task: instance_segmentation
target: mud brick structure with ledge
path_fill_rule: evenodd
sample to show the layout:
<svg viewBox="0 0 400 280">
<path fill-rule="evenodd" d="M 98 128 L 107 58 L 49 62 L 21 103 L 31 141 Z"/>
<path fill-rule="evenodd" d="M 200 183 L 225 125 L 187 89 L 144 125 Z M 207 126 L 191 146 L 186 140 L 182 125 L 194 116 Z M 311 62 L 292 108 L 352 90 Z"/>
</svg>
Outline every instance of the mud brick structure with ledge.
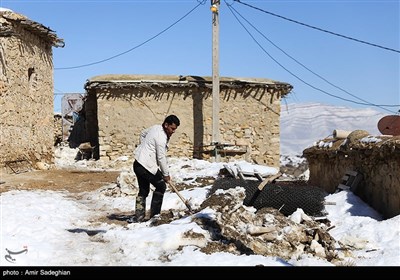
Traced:
<svg viewBox="0 0 400 280">
<path fill-rule="evenodd" d="M 86 97 L 85 107 L 86 113 L 86 125 L 92 146 L 98 147 L 94 158 L 112 159 L 124 155 L 131 155 L 139 141 L 139 134 L 144 128 L 157 123 L 161 124 L 165 117 L 170 114 L 175 114 L 181 119 L 181 125 L 171 139 L 169 152 L 170 156 L 183 157 L 210 158 L 216 149 L 220 153 L 222 160 L 226 161 L 232 158 L 245 157 L 254 163 L 278 167 L 280 163 L 280 106 L 282 98 L 292 90 L 292 85 L 267 79 L 253 78 L 236 78 L 220 77 L 220 109 L 219 113 L 220 143 L 209 150 L 212 139 L 212 81 L 211 77 L 187 76 L 159 75 L 105 75 L 91 78 L 85 83 Z M 229 149 L 229 147 L 240 147 L 240 149 Z"/>
<path fill-rule="evenodd" d="M 303 155 L 308 161 L 310 174 L 309 183 L 320 187 L 324 189 L 329 193 L 335 192 L 343 177 L 350 169 L 363 175 L 354 192 L 358 196 L 386 218 L 390 218 L 400 214 L 400 136 L 385 136 L 387 135 L 373 136 L 365 131 L 356 130 L 351 133 L 344 139 L 327 138 L 320 141 L 314 146 L 304 150 Z"/>
</svg>

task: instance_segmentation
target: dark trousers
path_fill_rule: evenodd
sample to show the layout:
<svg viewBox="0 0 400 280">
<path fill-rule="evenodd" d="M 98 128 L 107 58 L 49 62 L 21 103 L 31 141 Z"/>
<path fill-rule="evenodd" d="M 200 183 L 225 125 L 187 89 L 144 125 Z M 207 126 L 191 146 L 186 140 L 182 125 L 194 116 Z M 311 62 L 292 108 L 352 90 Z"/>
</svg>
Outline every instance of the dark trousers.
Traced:
<svg viewBox="0 0 400 280">
<path fill-rule="evenodd" d="M 139 191 L 138 196 L 147 197 L 149 193 L 150 189 L 150 184 L 152 184 L 155 188 L 155 192 L 160 192 L 158 193 L 164 194 L 166 190 L 166 184 L 163 178 L 163 176 L 160 170 L 159 169 L 155 175 L 150 172 L 145 168 L 138 162 L 135 160 L 133 165 L 133 169 L 138 181 L 139 189 Z"/>
</svg>

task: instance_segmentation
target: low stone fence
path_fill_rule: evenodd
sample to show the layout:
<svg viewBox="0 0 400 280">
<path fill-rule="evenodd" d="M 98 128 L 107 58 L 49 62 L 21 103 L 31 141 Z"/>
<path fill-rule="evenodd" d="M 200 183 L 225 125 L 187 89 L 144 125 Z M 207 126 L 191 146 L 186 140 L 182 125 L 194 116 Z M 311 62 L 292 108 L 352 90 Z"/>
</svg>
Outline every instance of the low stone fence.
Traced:
<svg viewBox="0 0 400 280">
<path fill-rule="evenodd" d="M 313 146 L 303 151 L 303 155 L 308 161 L 310 174 L 309 183 L 320 187 L 331 193 L 335 192 L 343 177 L 347 171 L 355 171 L 362 175 L 362 177 L 354 191 L 354 193 L 376 210 L 383 215 L 384 218 L 390 218 L 400 214 L 400 136 L 374 136 L 368 135 L 368 132 L 356 130 L 350 133 L 347 137 L 342 139 L 334 138 L 327 138 L 318 142 Z"/>
</svg>

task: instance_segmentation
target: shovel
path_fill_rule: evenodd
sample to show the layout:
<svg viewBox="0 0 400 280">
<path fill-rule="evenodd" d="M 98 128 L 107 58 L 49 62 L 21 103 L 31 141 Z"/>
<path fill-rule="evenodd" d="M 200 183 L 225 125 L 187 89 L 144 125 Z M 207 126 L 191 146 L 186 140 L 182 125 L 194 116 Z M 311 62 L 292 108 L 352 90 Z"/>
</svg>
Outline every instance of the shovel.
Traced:
<svg viewBox="0 0 400 280">
<path fill-rule="evenodd" d="M 192 211 L 192 209 L 188 201 L 184 199 L 182 195 L 179 192 L 174 184 L 170 181 L 169 180 L 169 185 L 173 190 L 179 197 L 189 210 L 191 213 Z"/>
</svg>

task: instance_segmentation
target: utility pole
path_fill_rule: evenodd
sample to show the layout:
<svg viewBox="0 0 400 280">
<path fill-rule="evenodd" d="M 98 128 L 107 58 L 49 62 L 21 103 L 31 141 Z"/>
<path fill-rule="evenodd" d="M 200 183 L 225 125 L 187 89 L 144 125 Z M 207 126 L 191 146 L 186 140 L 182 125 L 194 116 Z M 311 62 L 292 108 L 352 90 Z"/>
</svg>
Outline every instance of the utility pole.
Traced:
<svg viewBox="0 0 400 280">
<path fill-rule="evenodd" d="M 219 135 L 219 112 L 220 90 L 219 67 L 219 12 L 220 0 L 211 0 L 212 22 L 212 98 L 213 102 L 212 111 L 212 145 L 214 145 L 215 151 L 215 161 L 218 162 L 220 161 L 220 156 L 218 150 L 220 142 Z"/>
</svg>

